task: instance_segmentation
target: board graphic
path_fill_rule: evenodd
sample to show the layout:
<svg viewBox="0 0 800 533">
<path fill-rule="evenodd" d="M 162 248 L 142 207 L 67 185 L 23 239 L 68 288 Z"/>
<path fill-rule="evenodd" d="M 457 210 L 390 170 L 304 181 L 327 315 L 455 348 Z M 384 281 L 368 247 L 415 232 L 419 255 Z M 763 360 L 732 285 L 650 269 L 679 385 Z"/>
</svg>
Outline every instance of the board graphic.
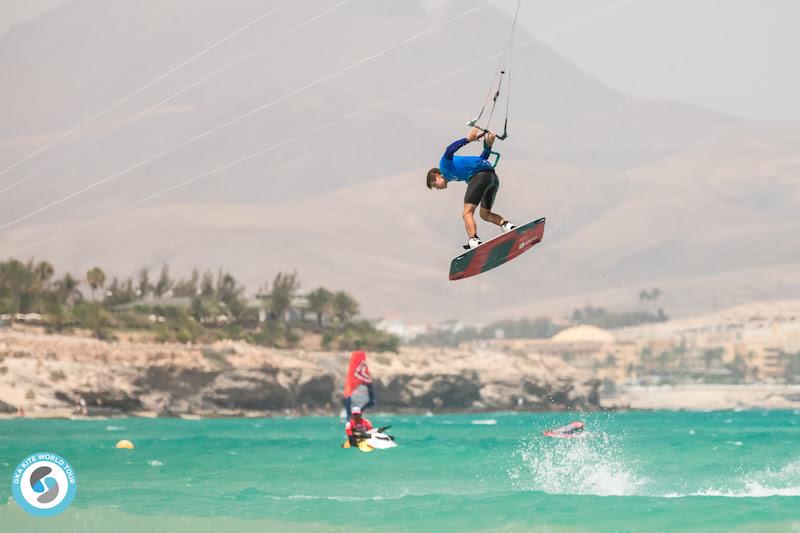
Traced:
<svg viewBox="0 0 800 533">
<path fill-rule="evenodd" d="M 451 261 L 449 280 L 457 280 L 477 275 L 499 266 L 513 259 L 531 248 L 543 239 L 545 224 L 544 217 L 518 227 L 511 231 L 485 242 L 478 247 L 462 254 Z"/>
</svg>

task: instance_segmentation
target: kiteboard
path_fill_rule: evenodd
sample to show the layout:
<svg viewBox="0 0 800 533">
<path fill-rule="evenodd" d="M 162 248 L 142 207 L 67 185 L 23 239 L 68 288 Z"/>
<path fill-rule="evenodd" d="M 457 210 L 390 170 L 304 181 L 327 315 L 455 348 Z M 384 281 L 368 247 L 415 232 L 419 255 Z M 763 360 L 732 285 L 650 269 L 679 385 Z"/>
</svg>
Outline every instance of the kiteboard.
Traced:
<svg viewBox="0 0 800 533">
<path fill-rule="evenodd" d="M 499 266 L 513 259 L 526 251 L 542 240 L 545 227 L 545 218 L 540 218 L 485 242 L 479 246 L 460 255 L 451 261 L 449 280 L 457 280 L 477 275 Z"/>
<path fill-rule="evenodd" d="M 584 423 L 579 421 L 574 421 L 562 427 L 544 431 L 543 435 L 554 438 L 576 438 L 585 435 L 584 430 Z"/>
</svg>

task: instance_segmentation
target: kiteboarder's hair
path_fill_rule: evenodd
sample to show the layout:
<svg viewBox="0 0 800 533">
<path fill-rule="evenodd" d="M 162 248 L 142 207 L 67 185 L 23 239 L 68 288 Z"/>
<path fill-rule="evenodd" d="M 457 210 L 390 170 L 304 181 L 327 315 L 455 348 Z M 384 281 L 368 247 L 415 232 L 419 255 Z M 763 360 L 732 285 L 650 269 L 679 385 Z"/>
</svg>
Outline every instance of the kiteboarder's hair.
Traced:
<svg viewBox="0 0 800 533">
<path fill-rule="evenodd" d="M 441 174 L 440 168 L 434 167 L 428 171 L 426 179 L 427 187 L 429 189 L 431 189 L 436 180 L 436 177 Z"/>
</svg>

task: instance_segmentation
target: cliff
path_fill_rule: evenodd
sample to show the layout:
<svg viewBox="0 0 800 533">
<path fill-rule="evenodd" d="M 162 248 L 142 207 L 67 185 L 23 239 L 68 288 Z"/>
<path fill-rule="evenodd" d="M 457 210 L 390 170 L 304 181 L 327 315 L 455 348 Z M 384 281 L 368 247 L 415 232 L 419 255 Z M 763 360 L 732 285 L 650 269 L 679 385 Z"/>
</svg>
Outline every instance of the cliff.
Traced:
<svg viewBox="0 0 800 533">
<path fill-rule="evenodd" d="M 343 376 L 349 353 L 271 349 L 228 340 L 209 345 L 155 344 L 128 339 L 111 343 L 80 336 L 53 335 L 8 329 L 0 331 L 0 411 L 13 412 L 22 407 L 27 414 L 42 416 L 70 415 L 81 397 L 85 400 L 89 415 L 141 414 L 146 415 L 255 416 L 281 413 L 304 414 L 338 413 L 340 405 Z M 487 350 L 404 348 L 397 354 L 369 354 L 369 365 L 374 378 L 379 411 L 508 410 L 599 409 L 598 381 L 567 364 L 530 355 L 501 353 Z"/>
</svg>

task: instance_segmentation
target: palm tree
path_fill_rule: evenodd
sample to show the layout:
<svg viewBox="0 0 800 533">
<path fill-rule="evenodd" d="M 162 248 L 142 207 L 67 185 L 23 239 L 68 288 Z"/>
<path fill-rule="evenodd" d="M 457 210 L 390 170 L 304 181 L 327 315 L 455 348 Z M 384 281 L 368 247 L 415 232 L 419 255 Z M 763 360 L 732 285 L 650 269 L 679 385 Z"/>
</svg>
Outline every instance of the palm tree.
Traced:
<svg viewBox="0 0 800 533">
<path fill-rule="evenodd" d="M 149 279 L 149 274 L 146 268 L 142 268 L 139 273 L 138 287 L 137 296 L 140 298 L 145 298 L 148 293 L 152 289 Z"/>
<path fill-rule="evenodd" d="M 235 278 L 229 273 L 220 271 L 218 278 L 216 292 L 216 297 L 221 301 L 228 303 L 238 299 L 243 289 L 239 287 Z"/>
<path fill-rule="evenodd" d="M 153 288 L 154 293 L 157 297 L 161 297 L 165 295 L 173 286 L 173 282 L 169 276 L 169 268 L 167 264 L 163 264 L 159 279 L 155 286 Z"/>
<path fill-rule="evenodd" d="M 323 326 L 323 319 L 326 314 L 329 313 L 333 294 L 323 287 L 319 287 L 311 292 L 307 295 L 310 311 L 316 313 L 318 326 L 321 330 Z"/>
<path fill-rule="evenodd" d="M 82 295 L 78 289 L 80 281 L 72 276 L 70 273 L 66 273 L 61 280 L 56 282 L 57 293 L 60 301 L 68 304 L 69 305 L 82 298 Z"/>
<path fill-rule="evenodd" d="M 639 300 L 640 306 L 643 302 L 651 300 L 650 299 L 650 293 L 646 290 L 641 290 L 639 294 Z"/>
<path fill-rule="evenodd" d="M 214 286 L 213 275 L 211 271 L 208 270 L 204 272 L 202 279 L 200 291 L 202 296 L 206 297 L 210 297 L 214 296 L 215 292 Z"/>
<path fill-rule="evenodd" d="M 640 305 L 645 302 L 651 302 L 655 306 L 657 303 L 657 301 L 662 294 L 662 291 L 658 288 L 654 288 L 651 290 L 641 290 L 639 294 L 639 301 Z"/>
<path fill-rule="evenodd" d="M 181 280 L 174 285 L 173 294 L 177 297 L 193 297 L 197 296 L 199 291 L 198 289 L 199 285 L 200 275 L 197 269 L 193 269 L 191 278 L 187 280 Z"/>
<path fill-rule="evenodd" d="M 331 302 L 332 311 L 337 320 L 341 322 L 346 322 L 358 314 L 359 310 L 359 305 L 357 301 L 344 291 L 338 291 L 333 296 Z"/>
<path fill-rule="evenodd" d="M 54 274 L 54 268 L 49 262 L 45 261 L 41 261 L 36 265 L 35 270 L 36 275 L 41 285 L 41 286 L 45 286 L 47 282 L 51 279 Z"/>
<path fill-rule="evenodd" d="M 92 299 L 95 300 L 95 291 L 99 288 L 103 288 L 105 284 L 106 277 L 103 271 L 99 267 L 95 267 L 86 273 L 86 280 L 91 288 L 92 292 Z"/>
<path fill-rule="evenodd" d="M 654 303 L 652 304 L 656 305 L 659 298 L 662 293 L 662 291 L 658 288 L 654 288 L 650 293 L 650 300 Z"/>
<path fill-rule="evenodd" d="M 279 272 L 273 281 L 273 285 L 270 294 L 270 312 L 281 321 L 285 320 L 285 316 L 287 312 L 291 307 L 292 301 L 300 286 L 296 273 L 288 274 Z"/>
<path fill-rule="evenodd" d="M 136 291 L 133 279 L 129 277 L 121 283 L 115 276 L 111 284 L 106 292 L 108 301 L 108 306 L 111 307 L 127 304 L 136 300 Z"/>
<path fill-rule="evenodd" d="M 238 319 L 241 314 L 246 311 L 246 305 L 242 298 L 242 294 L 245 288 L 239 286 L 234 276 L 227 272 L 223 273 L 221 269 L 218 274 L 217 287 L 215 292 L 217 300 L 223 303 L 227 308 L 230 314 L 234 319 Z"/>
<path fill-rule="evenodd" d="M 32 301 L 33 291 L 36 280 L 34 274 L 29 267 L 17 260 L 12 259 L 5 263 L 0 263 L 0 294 L 5 293 L 9 307 L 8 312 L 13 313 L 24 312 L 28 312 L 27 308 Z"/>
</svg>

